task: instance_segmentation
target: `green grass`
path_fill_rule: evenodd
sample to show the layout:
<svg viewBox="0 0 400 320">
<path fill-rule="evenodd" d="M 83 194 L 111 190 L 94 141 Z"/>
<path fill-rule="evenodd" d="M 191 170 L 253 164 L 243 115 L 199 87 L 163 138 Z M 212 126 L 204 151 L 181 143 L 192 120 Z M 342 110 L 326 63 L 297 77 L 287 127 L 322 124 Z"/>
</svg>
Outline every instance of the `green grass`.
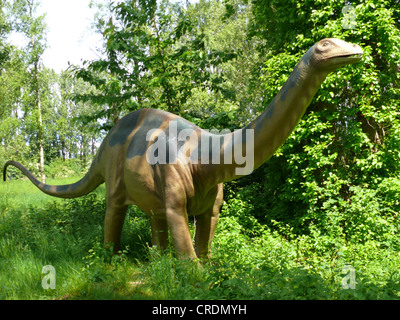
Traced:
<svg viewBox="0 0 400 320">
<path fill-rule="evenodd" d="M 28 206 L 43 207 L 47 203 L 55 201 L 62 202 L 66 200 L 58 198 L 51 197 L 42 192 L 37 188 L 26 178 L 18 180 L 7 180 L 7 183 L 0 182 L 0 188 L 1 192 L 0 199 L 0 205 L 11 207 L 21 207 Z M 47 179 L 46 183 L 51 184 L 60 185 L 73 183 L 79 180 L 82 177 L 71 177 L 73 178 L 55 179 Z M 105 186 L 102 185 L 93 192 L 100 196 L 103 196 L 105 191 Z"/>
<path fill-rule="evenodd" d="M 77 200 L 56 199 L 43 194 L 28 181 L 19 180 L 0 184 L 0 188 L 2 196 L 0 200 L 0 299 L 7 299 L 83 299 L 90 298 L 109 299 L 127 297 L 139 298 L 143 296 L 134 286 L 128 284 L 133 281 L 127 277 L 138 273 L 137 263 L 130 264 L 124 259 L 117 260 L 103 258 L 113 256 L 102 247 L 104 212 L 105 208 L 104 195 L 104 186 L 100 186 L 93 194 Z M 141 231 L 145 242 L 149 232 L 147 217 L 140 213 L 138 217 L 132 217 L 126 225 L 128 230 L 124 238 L 134 231 L 138 237 Z M 42 268 L 46 265 L 53 265 L 56 270 L 56 290 L 43 290 L 41 282 L 43 277 Z M 64 179 L 47 182 L 57 184 L 70 183 L 78 179 Z M 143 248 L 137 252 L 144 252 Z"/>
<path fill-rule="evenodd" d="M 288 227 L 282 226 L 273 230 L 261 224 L 248 213 L 249 203 L 243 200 L 230 201 L 224 205 L 213 245 L 213 258 L 200 269 L 194 263 L 176 260 L 172 249 L 163 254 L 147 246 L 151 240 L 150 226 L 147 216 L 135 207 L 130 208 L 125 222 L 122 239 L 123 250 L 119 256 L 112 256 L 110 249 L 103 248 L 103 224 L 105 204 L 103 186 L 90 195 L 77 199 L 66 200 L 53 198 L 43 194 L 27 181 L 19 180 L 0 184 L 0 299 L 400 299 L 400 257 L 398 246 L 380 241 L 350 242 L 340 237 L 332 237 L 312 228 L 308 234 L 294 236 Z M 53 265 L 56 271 L 56 289 L 42 289 L 43 269 L 44 265 Z M 344 289 L 342 283 L 345 276 L 342 272 L 344 265 L 351 265 L 355 271 L 356 289 Z M 48 181 L 55 184 L 71 183 L 78 179 Z"/>
</svg>

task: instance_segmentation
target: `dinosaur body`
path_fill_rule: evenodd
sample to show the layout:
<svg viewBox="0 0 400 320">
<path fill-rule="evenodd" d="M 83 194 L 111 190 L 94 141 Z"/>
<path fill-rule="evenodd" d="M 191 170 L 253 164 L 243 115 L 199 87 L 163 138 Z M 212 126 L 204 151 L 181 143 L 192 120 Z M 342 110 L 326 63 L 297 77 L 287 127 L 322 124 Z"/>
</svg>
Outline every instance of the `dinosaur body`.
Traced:
<svg viewBox="0 0 400 320">
<path fill-rule="evenodd" d="M 105 243 L 114 243 L 114 250 L 118 250 L 122 228 L 128 206 L 133 204 L 138 206 L 150 216 L 153 244 L 163 248 L 167 246 L 169 228 L 175 249 L 180 256 L 189 258 L 204 257 L 210 255 L 210 246 L 216 227 L 223 198 L 222 183 L 249 173 L 271 157 L 277 149 L 287 138 L 301 118 L 316 92 L 328 73 L 341 66 L 359 61 L 362 54 L 361 48 L 336 39 L 324 39 L 309 49 L 300 61 L 278 94 L 260 116 L 248 125 L 240 130 L 223 134 L 213 134 L 176 115 L 156 109 L 141 109 L 123 117 L 108 134 L 102 143 L 88 173 L 79 181 L 70 185 L 52 186 L 40 182 L 24 167 L 16 161 L 8 161 L 3 169 L 5 181 L 7 166 L 12 165 L 18 168 L 42 191 L 53 196 L 65 198 L 79 197 L 90 192 L 102 183 L 106 183 Z M 188 215 L 196 215 L 195 249 L 192 243 L 188 223 Z M 248 158 L 242 158 L 244 150 Z"/>
</svg>

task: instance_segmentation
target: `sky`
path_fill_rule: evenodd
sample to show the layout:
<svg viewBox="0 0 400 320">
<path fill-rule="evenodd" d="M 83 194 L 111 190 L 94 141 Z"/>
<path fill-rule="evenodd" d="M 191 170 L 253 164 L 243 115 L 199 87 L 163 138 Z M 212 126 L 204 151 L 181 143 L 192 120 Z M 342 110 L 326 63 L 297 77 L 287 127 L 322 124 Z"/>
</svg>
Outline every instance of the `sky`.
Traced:
<svg viewBox="0 0 400 320">
<path fill-rule="evenodd" d="M 68 62 L 75 65 L 82 65 L 82 61 L 87 60 L 93 60 L 99 57 L 95 47 L 100 47 L 102 37 L 91 29 L 91 25 L 94 20 L 95 8 L 91 9 L 89 7 L 90 0 L 41 0 L 41 5 L 38 9 L 37 15 L 46 14 L 45 19 L 47 26 L 47 36 L 46 38 L 48 47 L 42 57 L 42 61 L 46 67 L 54 69 L 58 73 L 68 68 Z M 11 41 L 18 46 L 22 41 L 17 34 L 13 34 Z M 191 3 L 197 0 L 190 0 Z"/>
<path fill-rule="evenodd" d="M 57 72 L 67 69 L 68 63 L 80 65 L 83 60 L 92 60 L 97 57 L 95 48 L 99 46 L 100 36 L 90 29 L 94 16 L 95 9 L 89 9 L 90 0 L 41 0 L 41 6 L 38 10 L 38 14 L 46 13 L 45 21 L 48 27 L 47 40 L 48 47 L 42 56 L 42 60 L 45 66 L 53 69 Z"/>
</svg>

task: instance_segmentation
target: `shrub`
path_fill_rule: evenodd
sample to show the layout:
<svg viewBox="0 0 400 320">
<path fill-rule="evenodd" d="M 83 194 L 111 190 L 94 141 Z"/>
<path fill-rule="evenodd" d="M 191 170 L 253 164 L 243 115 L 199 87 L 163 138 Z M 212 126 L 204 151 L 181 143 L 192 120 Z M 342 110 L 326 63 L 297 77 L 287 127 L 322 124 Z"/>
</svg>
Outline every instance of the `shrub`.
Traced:
<svg viewBox="0 0 400 320">
<path fill-rule="evenodd" d="M 45 171 L 47 176 L 52 178 L 59 179 L 63 178 L 72 177 L 86 173 L 87 168 L 82 168 L 80 160 L 76 159 L 68 159 L 64 160 L 60 158 L 57 158 L 47 165 L 45 167 Z"/>
</svg>

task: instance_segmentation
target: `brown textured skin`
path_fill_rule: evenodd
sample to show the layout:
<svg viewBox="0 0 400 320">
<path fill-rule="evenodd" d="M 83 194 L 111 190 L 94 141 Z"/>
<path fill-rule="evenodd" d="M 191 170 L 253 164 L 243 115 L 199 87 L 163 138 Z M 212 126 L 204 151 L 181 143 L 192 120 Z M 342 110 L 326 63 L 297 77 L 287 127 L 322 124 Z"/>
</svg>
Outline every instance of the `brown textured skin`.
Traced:
<svg viewBox="0 0 400 320">
<path fill-rule="evenodd" d="M 210 257 L 210 247 L 215 231 L 223 198 L 222 183 L 240 177 L 234 170 L 242 166 L 236 163 L 226 164 L 222 160 L 220 164 L 186 163 L 180 158 L 174 163 L 149 165 L 144 152 L 155 140 L 157 133 L 147 142 L 145 138 L 148 131 L 155 128 L 167 129 L 173 121 L 179 124 L 179 130 L 186 128 L 192 129 L 195 135 L 205 134 L 203 130 L 178 116 L 164 111 L 153 109 L 142 109 L 128 115 L 120 120 L 103 141 L 88 173 L 79 181 L 71 185 L 59 186 L 52 186 L 41 183 L 22 165 L 14 161 L 7 162 L 4 168 L 3 175 L 5 181 L 7 166 L 12 165 L 18 168 L 42 191 L 53 196 L 67 198 L 79 197 L 90 192 L 102 183 L 106 183 L 106 195 L 107 205 L 105 217 L 104 243 L 114 243 L 114 251 L 119 250 L 121 234 L 127 208 L 131 204 L 137 205 L 148 214 L 151 223 L 153 244 L 163 249 L 168 245 L 168 228 L 176 251 L 181 258 Z M 329 73 L 342 66 L 361 60 L 362 51 L 360 47 L 337 39 L 323 39 L 308 50 L 302 58 L 278 94 L 262 114 L 241 130 L 254 129 L 254 168 L 258 167 L 272 156 L 296 126 L 322 82 Z M 238 146 L 232 141 L 232 133 L 223 135 L 223 143 L 219 151 L 222 156 L 226 147 L 234 149 Z M 196 215 L 195 248 L 192 243 L 188 223 L 188 215 Z M 241 144 L 245 151 L 246 140 Z"/>
</svg>

